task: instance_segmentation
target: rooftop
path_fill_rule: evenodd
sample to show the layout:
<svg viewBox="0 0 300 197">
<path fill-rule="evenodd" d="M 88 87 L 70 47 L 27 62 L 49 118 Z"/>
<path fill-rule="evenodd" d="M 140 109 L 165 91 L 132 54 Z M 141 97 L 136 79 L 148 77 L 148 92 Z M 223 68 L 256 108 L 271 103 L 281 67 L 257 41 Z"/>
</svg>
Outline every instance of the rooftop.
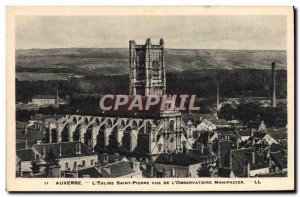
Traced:
<svg viewBox="0 0 300 197">
<path fill-rule="evenodd" d="M 42 155 L 43 155 L 44 147 L 47 154 L 51 148 L 54 154 L 55 155 L 59 155 L 61 154 L 60 158 L 66 158 L 82 156 L 95 155 L 97 154 L 91 151 L 93 150 L 88 146 L 80 142 L 60 142 L 62 143 L 58 143 L 40 144 L 34 145 L 33 148 L 34 148 Z M 79 144 L 81 147 L 81 154 L 76 154 L 76 153 L 79 149 Z"/>
<path fill-rule="evenodd" d="M 16 153 L 18 158 L 22 161 L 31 161 L 35 160 L 35 155 L 32 149 L 23 149 L 21 150 L 17 150 Z"/>
<path fill-rule="evenodd" d="M 52 95 L 35 95 L 31 98 L 34 99 L 54 99 L 56 98 Z"/>
</svg>

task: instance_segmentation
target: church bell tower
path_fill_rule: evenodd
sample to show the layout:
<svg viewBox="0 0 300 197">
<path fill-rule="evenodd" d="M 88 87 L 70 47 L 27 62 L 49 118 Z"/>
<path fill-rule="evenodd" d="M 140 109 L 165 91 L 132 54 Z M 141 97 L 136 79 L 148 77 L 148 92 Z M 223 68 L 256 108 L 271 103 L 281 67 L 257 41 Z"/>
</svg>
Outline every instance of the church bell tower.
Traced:
<svg viewBox="0 0 300 197">
<path fill-rule="evenodd" d="M 129 41 L 129 52 L 130 70 L 129 79 L 130 95 L 140 95 L 144 96 L 153 95 L 157 95 L 161 96 L 166 94 L 166 79 L 165 70 L 164 47 L 164 43 L 163 39 L 160 39 L 159 45 L 153 45 L 148 37 L 144 45 L 138 45 L 133 41 Z"/>
</svg>

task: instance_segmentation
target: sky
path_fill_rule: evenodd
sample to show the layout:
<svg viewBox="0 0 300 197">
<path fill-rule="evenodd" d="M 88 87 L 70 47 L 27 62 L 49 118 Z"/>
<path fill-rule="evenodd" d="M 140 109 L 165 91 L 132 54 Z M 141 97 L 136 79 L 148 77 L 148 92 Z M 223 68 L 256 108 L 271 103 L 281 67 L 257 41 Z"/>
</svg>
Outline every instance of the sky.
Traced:
<svg viewBox="0 0 300 197">
<path fill-rule="evenodd" d="M 151 38 L 153 44 L 158 44 L 160 38 L 164 39 L 166 48 L 185 49 L 222 49 L 245 50 L 286 50 L 287 46 L 287 25 L 285 16 L 217 16 L 200 16 L 16 16 L 16 49 L 44 48 L 128 48 L 128 44 L 129 40 L 134 40 L 139 44 L 144 44 L 147 38 Z"/>
</svg>

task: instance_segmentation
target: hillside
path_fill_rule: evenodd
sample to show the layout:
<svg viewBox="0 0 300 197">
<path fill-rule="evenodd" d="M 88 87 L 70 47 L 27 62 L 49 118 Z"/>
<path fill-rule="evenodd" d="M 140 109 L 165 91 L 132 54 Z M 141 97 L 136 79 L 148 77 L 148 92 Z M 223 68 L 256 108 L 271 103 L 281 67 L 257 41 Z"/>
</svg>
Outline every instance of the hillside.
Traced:
<svg viewBox="0 0 300 197">
<path fill-rule="evenodd" d="M 112 48 L 113 49 L 95 48 L 71 48 L 69 49 L 21 49 L 16 51 L 16 70 L 18 80 L 64 80 L 70 77 L 109 75 L 120 75 L 129 72 L 128 59 L 128 49 Z M 209 69 L 270 69 L 270 64 L 273 60 L 277 60 L 277 69 L 286 69 L 286 51 L 266 51 L 254 50 L 250 51 L 232 50 L 189 49 L 166 49 L 165 55 L 166 61 L 166 68 L 168 73 L 187 71 L 185 70 L 198 71 Z"/>
</svg>

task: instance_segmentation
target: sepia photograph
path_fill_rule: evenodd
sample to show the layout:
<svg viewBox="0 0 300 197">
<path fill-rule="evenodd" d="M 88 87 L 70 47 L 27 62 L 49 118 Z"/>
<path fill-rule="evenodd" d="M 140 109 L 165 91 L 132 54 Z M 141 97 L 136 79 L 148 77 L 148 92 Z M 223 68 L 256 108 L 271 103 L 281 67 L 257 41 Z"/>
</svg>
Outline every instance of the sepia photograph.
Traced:
<svg viewBox="0 0 300 197">
<path fill-rule="evenodd" d="M 294 62 L 293 7 L 287 7 L 138 7 L 40 7 L 8 7 L 7 14 L 8 41 L 7 86 L 7 125 L 7 170 L 8 190 L 15 191 L 107 191 L 226 191 L 294 190 Z M 30 187 L 25 183 L 33 183 Z"/>
</svg>

